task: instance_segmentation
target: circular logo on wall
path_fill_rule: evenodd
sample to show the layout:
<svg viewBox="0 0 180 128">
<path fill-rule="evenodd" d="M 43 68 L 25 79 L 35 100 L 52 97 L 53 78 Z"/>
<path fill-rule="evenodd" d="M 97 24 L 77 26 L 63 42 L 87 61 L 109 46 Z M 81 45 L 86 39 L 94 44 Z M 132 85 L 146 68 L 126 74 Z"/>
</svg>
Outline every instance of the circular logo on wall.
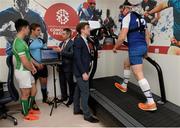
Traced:
<svg viewBox="0 0 180 128">
<path fill-rule="evenodd" d="M 60 41 L 62 41 L 62 33 L 64 28 L 70 28 L 72 31 L 74 37 L 76 34 L 76 26 L 79 22 L 79 18 L 76 11 L 73 8 L 66 4 L 62 3 L 57 3 L 48 8 L 48 9 L 45 14 L 45 22 L 47 26 L 48 32 L 51 37 Z"/>
</svg>

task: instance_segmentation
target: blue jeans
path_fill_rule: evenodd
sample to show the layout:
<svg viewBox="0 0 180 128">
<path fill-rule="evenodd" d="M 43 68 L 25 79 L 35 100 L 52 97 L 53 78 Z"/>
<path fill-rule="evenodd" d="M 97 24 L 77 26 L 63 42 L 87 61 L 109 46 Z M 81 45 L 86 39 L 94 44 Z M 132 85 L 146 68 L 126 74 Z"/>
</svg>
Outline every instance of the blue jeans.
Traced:
<svg viewBox="0 0 180 128">
<path fill-rule="evenodd" d="M 80 110 L 80 100 L 81 98 L 81 103 L 83 111 L 84 117 L 84 118 L 88 118 L 91 117 L 92 114 L 91 113 L 89 109 L 88 103 L 89 95 L 89 81 L 85 81 L 81 78 L 83 77 L 76 78 L 77 80 L 77 85 L 75 89 L 74 96 L 74 112 L 79 112 Z"/>
</svg>

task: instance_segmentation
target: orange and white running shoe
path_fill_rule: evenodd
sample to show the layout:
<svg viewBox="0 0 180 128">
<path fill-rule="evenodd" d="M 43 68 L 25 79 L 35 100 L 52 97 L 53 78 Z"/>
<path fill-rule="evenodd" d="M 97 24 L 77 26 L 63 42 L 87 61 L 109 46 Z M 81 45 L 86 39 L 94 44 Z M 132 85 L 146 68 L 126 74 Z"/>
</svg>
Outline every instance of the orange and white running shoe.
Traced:
<svg viewBox="0 0 180 128">
<path fill-rule="evenodd" d="M 30 111 L 29 109 L 29 114 L 33 114 L 31 115 L 36 114 L 40 114 L 40 110 L 35 110 L 31 109 Z"/>
<path fill-rule="evenodd" d="M 156 103 L 139 103 L 138 106 L 141 110 L 146 111 L 156 111 L 157 109 Z"/>
<path fill-rule="evenodd" d="M 39 120 L 39 117 L 31 114 L 26 115 L 28 116 L 24 116 L 24 120 L 31 121 Z"/>
<path fill-rule="evenodd" d="M 116 82 L 114 85 L 114 86 L 122 92 L 125 92 L 123 93 L 127 92 L 127 87 L 123 87 L 121 84 Z"/>
</svg>

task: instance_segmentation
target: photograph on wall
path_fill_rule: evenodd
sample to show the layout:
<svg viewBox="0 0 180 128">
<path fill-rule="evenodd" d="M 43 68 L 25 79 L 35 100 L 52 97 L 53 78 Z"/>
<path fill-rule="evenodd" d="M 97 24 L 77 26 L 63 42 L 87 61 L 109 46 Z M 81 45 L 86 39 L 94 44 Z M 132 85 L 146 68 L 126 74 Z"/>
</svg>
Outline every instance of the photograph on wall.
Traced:
<svg viewBox="0 0 180 128">
<path fill-rule="evenodd" d="M 31 23 L 37 23 L 41 25 L 42 37 L 49 46 L 58 45 L 61 40 L 61 36 L 63 28 L 67 27 L 71 28 L 73 32 L 73 36 L 77 35 L 76 34 L 76 24 L 83 21 L 90 21 L 88 22 L 97 21 L 100 25 L 97 30 L 92 32 L 92 34 L 99 32 L 98 38 L 100 47 L 102 50 L 104 44 L 115 44 L 116 40 L 120 31 L 120 11 L 119 7 L 123 4 L 124 0 L 118 1 L 113 0 L 112 5 L 108 5 L 108 0 L 74 0 L 72 3 L 72 0 L 62 0 L 60 3 L 54 0 L 50 1 L 36 0 L 1 0 L 3 4 L 0 5 L 0 24 L 1 54 L 4 54 L 5 50 L 7 54 L 11 54 L 11 45 L 16 34 L 14 23 L 19 18 L 25 19 Z M 151 38 L 151 42 L 149 50 L 150 52 L 155 53 L 175 55 L 180 55 L 180 40 L 178 36 L 180 32 L 180 27 L 179 16 L 180 12 L 179 9 L 180 1 L 176 0 L 128 0 L 134 5 L 133 10 L 141 14 L 145 19 L 147 23 L 148 30 L 150 31 Z M 166 4 L 168 8 L 156 13 L 146 16 L 144 14 L 152 10 L 161 4 Z"/>
</svg>

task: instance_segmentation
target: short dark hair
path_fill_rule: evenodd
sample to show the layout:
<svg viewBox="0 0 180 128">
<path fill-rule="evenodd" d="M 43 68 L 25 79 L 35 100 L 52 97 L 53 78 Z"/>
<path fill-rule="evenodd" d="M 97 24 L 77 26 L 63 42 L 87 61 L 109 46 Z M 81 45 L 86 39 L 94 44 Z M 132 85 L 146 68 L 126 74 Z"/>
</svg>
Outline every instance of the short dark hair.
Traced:
<svg viewBox="0 0 180 128">
<path fill-rule="evenodd" d="M 72 30 L 69 28 L 64 28 L 63 31 L 65 31 L 71 38 L 72 34 Z"/>
<path fill-rule="evenodd" d="M 121 9 L 125 6 L 121 5 L 120 4 L 119 9 Z"/>
<path fill-rule="evenodd" d="M 89 27 L 89 23 L 87 22 L 83 22 L 79 23 L 76 27 L 76 31 L 80 34 L 81 34 L 81 30 L 85 28 L 85 26 L 87 26 L 88 25 Z"/>
<path fill-rule="evenodd" d="M 42 27 L 40 25 L 36 23 L 32 23 L 30 26 L 30 32 L 32 32 L 32 30 L 36 30 L 36 28 Z"/>
<path fill-rule="evenodd" d="M 19 20 L 15 21 L 15 27 L 17 32 L 20 32 L 21 31 L 23 27 L 25 27 L 29 26 L 29 22 L 23 19 L 17 19 Z"/>
</svg>

